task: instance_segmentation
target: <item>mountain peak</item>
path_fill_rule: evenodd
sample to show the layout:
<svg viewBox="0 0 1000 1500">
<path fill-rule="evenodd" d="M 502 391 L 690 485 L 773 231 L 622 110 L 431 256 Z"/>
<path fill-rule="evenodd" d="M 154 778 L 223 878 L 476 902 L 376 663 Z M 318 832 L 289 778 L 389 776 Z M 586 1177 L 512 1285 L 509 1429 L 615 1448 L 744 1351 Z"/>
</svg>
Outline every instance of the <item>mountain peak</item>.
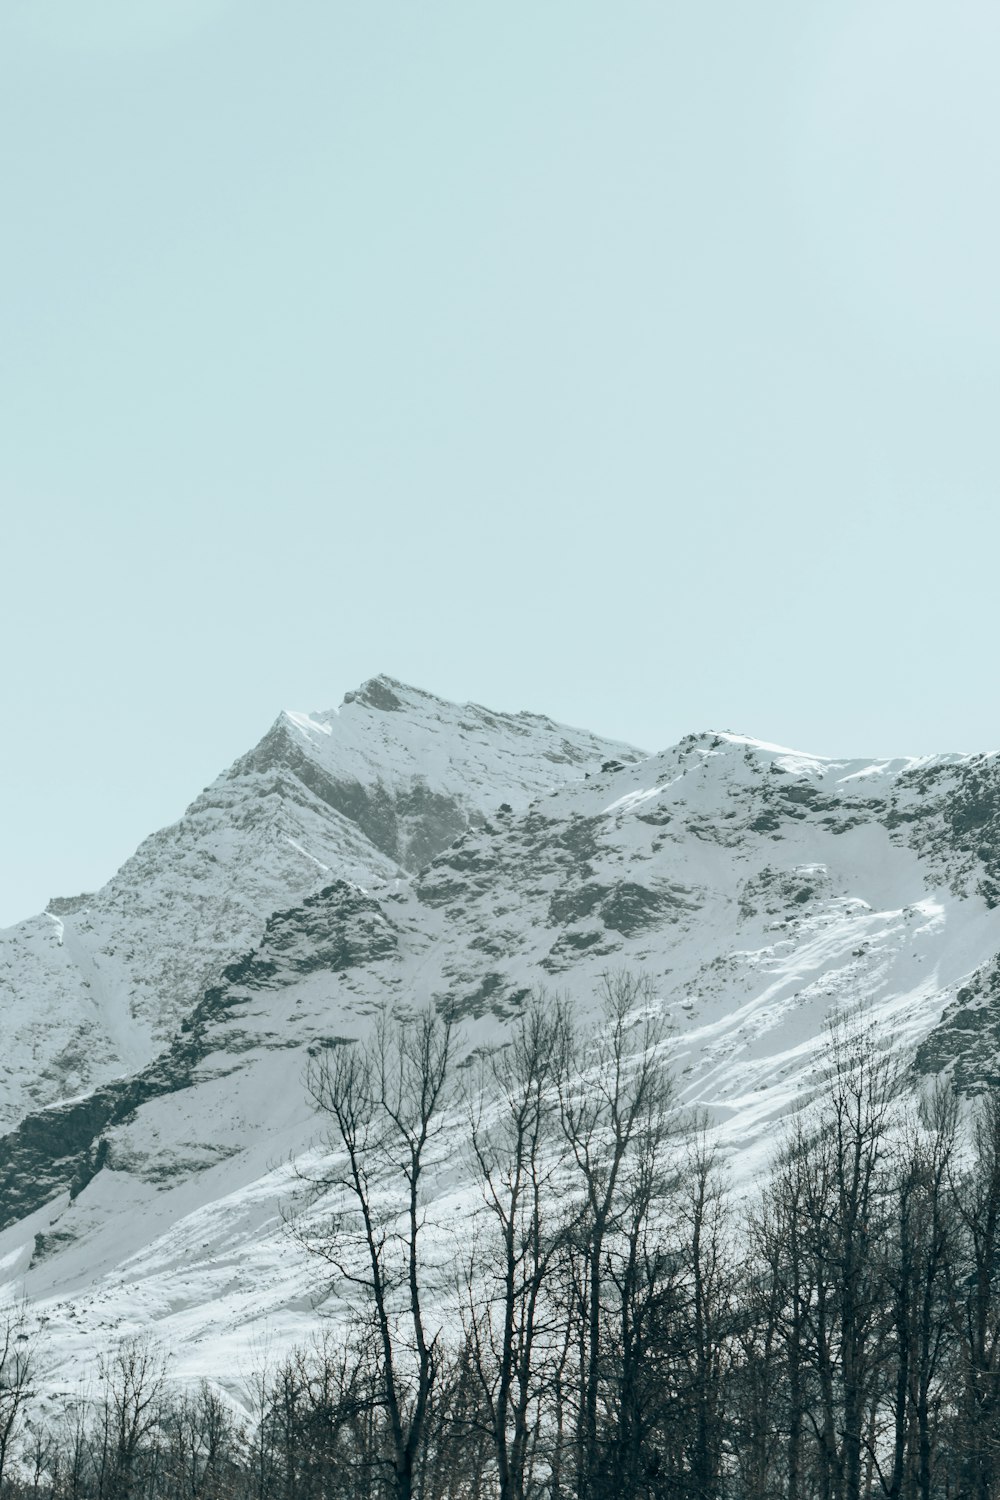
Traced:
<svg viewBox="0 0 1000 1500">
<path fill-rule="evenodd" d="M 50 900 L 47 913 L 11 928 L 0 943 L 0 1013 L 4 1022 L 5 1066 L 0 1082 L 0 1124 L 14 1124 L 27 1111 L 145 1064 L 181 1023 L 203 986 L 237 954 L 257 941 L 270 914 L 306 899 L 319 886 L 336 879 L 377 888 L 419 869 L 504 803 L 519 810 L 566 783 L 582 783 L 588 771 L 608 760 L 635 761 L 638 751 L 538 716 L 497 712 L 474 704 L 455 704 L 382 673 L 368 679 L 337 708 L 310 714 L 286 710 L 253 748 L 197 796 L 177 823 L 151 834 L 100 892 Z"/>
<path fill-rule="evenodd" d="M 358 689 L 345 693 L 341 706 L 357 703 L 385 712 L 401 711 L 405 706 L 405 698 L 421 697 L 428 698 L 432 696 L 408 686 L 385 674 L 378 674 L 362 683 Z"/>
</svg>

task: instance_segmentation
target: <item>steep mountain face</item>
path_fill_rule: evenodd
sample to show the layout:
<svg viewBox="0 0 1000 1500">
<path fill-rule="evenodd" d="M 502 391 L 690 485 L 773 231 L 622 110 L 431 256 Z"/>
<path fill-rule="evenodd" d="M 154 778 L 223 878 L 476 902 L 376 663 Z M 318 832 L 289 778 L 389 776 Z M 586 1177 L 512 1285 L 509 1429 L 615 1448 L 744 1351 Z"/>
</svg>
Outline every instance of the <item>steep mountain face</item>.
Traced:
<svg viewBox="0 0 1000 1500">
<path fill-rule="evenodd" d="M 319 874 L 304 897 L 276 902 L 245 949 L 219 966 L 173 1030 L 140 1066 L 75 1100 L 30 1112 L 0 1144 L 0 1267 L 42 1307 L 62 1360 L 85 1356 L 112 1326 L 153 1325 L 187 1374 L 233 1372 L 254 1341 L 302 1338 L 313 1321 L 317 1271 L 287 1234 L 282 1215 L 301 1192 L 297 1171 L 323 1152 L 303 1081 L 311 1056 L 365 1035 L 377 1006 L 435 1004 L 460 1024 L 465 1052 L 501 1042 L 530 989 L 564 990 L 585 1018 L 603 972 L 624 966 L 646 975 L 674 1028 L 668 1047 L 682 1102 L 705 1112 L 739 1179 L 764 1168 L 780 1122 L 821 1086 L 830 1011 L 863 1003 L 878 1026 L 913 1051 L 917 1071 L 949 1070 L 967 1092 L 996 1079 L 1000 934 L 1000 758 L 980 756 L 880 762 L 823 760 L 729 734 L 693 736 L 646 760 L 522 715 L 512 722 L 482 710 L 450 710 L 447 750 L 437 737 L 416 738 L 426 697 L 379 678 L 334 716 L 284 720 L 211 791 L 212 806 L 246 807 L 248 779 L 284 776 L 354 834 L 383 865 Z M 471 1199 L 459 1119 L 452 1142 L 427 1179 L 432 1219 L 459 1236 Z M 355 741 L 337 738 L 342 722 L 370 725 Z M 521 793 L 495 794 L 502 764 Z"/>
<path fill-rule="evenodd" d="M 385 857 L 409 872 L 414 872 L 505 799 L 516 809 L 565 781 L 573 781 L 608 757 L 641 758 L 637 750 L 529 713 L 503 714 L 472 704 L 456 706 L 381 676 L 346 695 L 341 709 L 309 716 L 287 712 L 249 755 L 237 762 L 226 778 L 236 782 L 279 769 L 292 774 L 325 805 L 348 820 Z"/>
<path fill-rule="evenodd" d="M 504 800 L 514 809 L 611 756 L 636 759 L 638 751 L 532 714 L 499 714 L 471 705 L 455 705 L 380 676 L 347 695 L 340 708 L 313 716 L 284 712 L 259 744 L 200 795 L 177 823 L 150 836 L 103 889 L 93 895 L 52 900 L 45 913 L 0 933 L 0 1012 L 5 1036 L 0 1068 L 0 1126 L 11 1127 L 27 1112 L 151 1063 L 222 966 L 259 941 L 271 912 L 301 900 L 333 878 L 365 885 L 394 880 L 415 869 Z"/>
</svg>

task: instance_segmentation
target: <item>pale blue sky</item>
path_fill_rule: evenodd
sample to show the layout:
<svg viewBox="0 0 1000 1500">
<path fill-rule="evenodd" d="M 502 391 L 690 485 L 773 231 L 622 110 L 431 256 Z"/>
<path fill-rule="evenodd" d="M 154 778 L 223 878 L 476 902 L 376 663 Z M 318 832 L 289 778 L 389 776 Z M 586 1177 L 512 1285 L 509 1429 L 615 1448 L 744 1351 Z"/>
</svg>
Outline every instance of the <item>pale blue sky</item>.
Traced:
<svg viewBox="0 0 1000 1500">
<path fill-rule="evenodd" d="M 505 708 L 528 707 L 658 748 L 697 728 L 726 727 L 828 753 L 894 753 L 998 746 L 996 591 L 1000 462 L 1000 9 L 993 0 L 679 3 L 655 0 L 540 0 L 510 4 L 321 0 L 6 0 L 0 11 L 0 493 L 3 521 L 0 922 L 37 911 L 48 895 L 92 886 L 262 733 L 281 706 L 324 708 L 376 671 Z"/>
</svg>

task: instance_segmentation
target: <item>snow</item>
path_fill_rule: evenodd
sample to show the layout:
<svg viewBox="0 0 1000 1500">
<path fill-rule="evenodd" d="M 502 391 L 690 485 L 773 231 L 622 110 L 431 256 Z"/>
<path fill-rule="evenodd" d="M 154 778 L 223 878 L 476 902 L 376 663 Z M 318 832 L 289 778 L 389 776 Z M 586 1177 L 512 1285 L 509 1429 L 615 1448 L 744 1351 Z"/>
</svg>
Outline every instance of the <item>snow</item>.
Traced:
<svg viewBox="0 0 1000 1500">
<path fill-rule="evenodd" d="M 567 992 L 585 1023 L 606 970 L 624 965 L 646 974 L 674 1031 L 666 1046 L 683 1106 L 705 1112 L 742 1188 L 765 1170 L 783 1121 L 808 1101 L 822 1076 L 830 1015 L 864 999 L 871 1022 L 909 1047 L 930 1033 L 956 991 L 1000 950 L 1000 913 L 977 892 L 978 865 L 953 836 L 948 799 L 975 757 L 830 760 L 732 734 L 705 734 L 605 773 L 601 765 L 636 753 L 538 717 L 453 705 L 380 677 L 328 713 L 284 715 L 259 746 L 197 799 L 181 823 L 152 837 L 84 912 L 64 913 L 62 948 L 50 917 L 18 926 L 5 950 L 8 1024 L 15 1043 L 3 1067 L 12 1112 L 40 1098 L 38 1058 L 47 1059 L 49 1099 L 152 1057 L 231 957 L 260 942 L 270 913 L 283 913 L 266 981 L 242 978 L 189 1085 L 149 1101 L 107 1132 L 108 1162 L 71 1204 L 66 1193 L 0 1235 L 0 1275 L 11 1298 L 26 1294 L 46 1321 L 53 1383 L 81 1377 L 113 1331 L 148 1327 L 175 1355 L 178 1377 L 210 1376 L 235 1390 L 265 1344 L 278 1352 L 315 1328 L 318 1272 L 284 1225 L 323 1142 L 303 1084 L 311 1050 L 332 1038 L 363 1037 L 378 1006 L 447 1002 L 461 1011 L 465 1048 L 501 1042 L 520 993 L 530 987 Z M 381 789 L 404 825 L 408 800 L 432 793 L 463 812 L 467 831 L 420 871 L 405 871 L 348 816 L 309 788 Z M 316 918 L 300 903 L 334 877 L 372 892 L 371 926 L 392 942 L 340 970 L 315 966 Z M 429 1210 L 443 1232 L 460 1236 L 475 1197 L 458 1122 L 431 1187 Z M 91 1066 L 55 1067 L 78 1020 L 87 1027 Z M 286 732 L 308 758 L 300 775 L 287 756 Z M 47 1237 L 45 1254 L 32 1256 L 36 1233 Z"/>
<path fill-rule="evenodd" d="M 319 734 L 330 736 L 333 731 L 331 725 L 312 718 L 308 715 L 302 714 L 289 710 L 284 710 L 284 716 L 297 728 L 306 734 Z"/>
</svg>

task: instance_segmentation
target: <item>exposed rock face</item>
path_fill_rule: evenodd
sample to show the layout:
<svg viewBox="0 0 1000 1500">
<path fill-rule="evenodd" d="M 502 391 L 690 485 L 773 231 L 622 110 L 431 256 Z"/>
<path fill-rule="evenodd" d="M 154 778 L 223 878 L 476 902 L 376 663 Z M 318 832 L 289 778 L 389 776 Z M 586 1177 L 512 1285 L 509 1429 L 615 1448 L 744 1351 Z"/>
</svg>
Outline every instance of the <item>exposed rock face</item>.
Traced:
<svg viewBox="0 0 1000 1500">
<path fill-rule="evenodd" d="M 193 1088 L 208 1076 L 202 1067 L 210 1060 L 265 1047 L 294 1047 L 302 1040 L 293 1025 L 269 1030 L 242 1018 L 260 993 L 285 990 L 307 975 L 338 975 L 351 968 L 378 963 L 396 956 L 396 931 L 377 901 L 344 882 L 336 882 L 306 899 L 302 906 L 272 915 L 260 945 L 224 969 L 219 983 L 208 988 L 183 1023 L 176 1038 L 154 1061 L 130 1077 L 111 1082 L 81 1098 L 32 1113 L 0 1141 L 0 1229 L 30 1215 L 64 1191 L 74 1200 L 102 1168 L 120 1168 L 120 1153 L 113 1144 L 115 1127 L 130 1123 L 142 1106 L 157 1098 Z M 157 1167 L 156 1180 L 181 1174 L 192 1165 L 165 1160 Z M 211 1151 L 207 1162 L 195 1163 L 195 1171 L 214 1163 Z"/>
<path fill-rule="evenodd" d="M 460 1025 L 465 1055 L 500 1043 L 531 990 L 559 988 L 585 1017 L 604 972 L 622 965 L 645 974 L 674 1031 L 670 1047 L 682 1100 L 706 1113 L 738 1176 L 761 1171 L 781 1122 L 821 1081 L 830 1010 L 864 1003 L 877 1025 L 912 1050 L 918 1072 L 948 1071 L 970 1093 L 1000 1078 L 1000 903 L 996 900 L 998 758 L 952 756 L 923 761 L 831 762 L 727 734 L 694 735 L 650 758 L 535 717 L 450 706 L 382 677 L 364 685 L 336 714 L 283 716 L 259 745 L 197 799 L 180 823 L 147 841 L 105 890 L 5 933 L 21 1008 L 10 1012 L 18 1047 L 5 1062 L 20 1110 L 0 1148 L 0 1259 L 68 1338 L 97 1340 L 107 1319 L 155 1322 L 166 1342 L 191 1350 L 191 1373 L 209 1373 L 274 1322 L 291 1338 L 308 1322 L 311 1269 L 297 1262 L 281 1225 L 299 1163 L 321 1150 L 303 1079 L 313 1057 L 364 1036 L 380 1008 L 434 1005 Z M 444 1168 L 428 1187 L 441 1218 L 460 1224 L 469 1192 L 460 1121 Z M 56 1104 L 60 1082 L 73 1077 L 75 1098 Z M 30 1074 L 28 1042 L 42 1061 Z"/>
<path fill-rule="evenodd" d="M 916 1052 L 916 1069 L 923 1075 L 948 1074 L 958 1090 L 967 1095 L 976 1095 L 1000 1086 L 1000 955 L 991 959 L 970 974 L 944 1009 L 940 1022 L 921 1043 Z"/>
</svg>

